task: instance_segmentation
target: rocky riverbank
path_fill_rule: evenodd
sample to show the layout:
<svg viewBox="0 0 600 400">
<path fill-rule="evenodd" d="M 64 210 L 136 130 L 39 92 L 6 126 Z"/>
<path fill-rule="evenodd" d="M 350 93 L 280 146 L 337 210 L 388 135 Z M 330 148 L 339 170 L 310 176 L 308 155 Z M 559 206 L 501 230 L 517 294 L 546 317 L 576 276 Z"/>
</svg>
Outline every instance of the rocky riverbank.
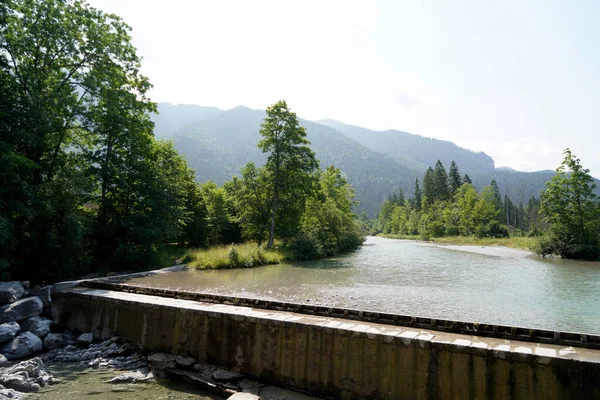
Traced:
<svg viewBox="0 0 600 400">
<path fill-rule="evenodd" d="M 268 385 L 238 373 L 209 364 L 200 362 L 185 356 L 163 353 L 152 353 L 147 356 L 136 351 L 132 345 L 116 337 L 103 341 L 96 340 L 91 333 L 82 334 L 78 336 L 68 333 L 50 333 L 44 342 L 52 343 L 55 347 L 36 357 L 0 369 L 0 382 L 4 388 L 0 390 L 0 399 L 20 399 L 27 393 L 37 392 L 49 385 L 62 383 L 47 365 L 65 364 L 69 363 L 81 369 L 109 370 L 116 371 L 111 378 L 104 381 L 114 386 L 108 391 L 122 393 L 130 391 L 131 385 L 148 384 L 158 379 L 185 380 L 194 384 L 202 389 L 215 395 L 214 399 L 224 398 L 253 400 L 258 399 L 276 400 L 289 399 L 307 400 L 315 398 L 288 390 Z M 103 392 L 91 390 L 86 394 L 100 394 Z M 53 389 L 43 389 L 46 393 L 51 394 Z"/>
<path fill-rule="evenodd" d="M 30 288 L 28 282 L 10 282 L 0 282 L 0 399 L 21 399 L 27 394 L 40 392 L 41 397 L 44 392 L 51 395 L 54 389 L 48 389 L 50 385 L 60 385 L 61 381 L 49 365 L 71 365 L 82 370 L 111 371 L 111 378 L 103 382 L 113 385 L 109 392 L 129 392 L 129 385 L 143 385 L 153 383 L 158 379 L 185 380 L 208 392 L 213 393 L 215 397 L 200 397 L 206 399 L 230 398 L 234 399 L 290 399 L 307 400 L 311 397 L 256 381 L 236 372 L 227 370 L 180 355 L 162 353 L 142 354 L 136 351 L 132 345 L 116 337 L 101 341 L 91 333 L 59 332 L 50 317 L 52 286 Z M 101 394 L 93 390 L 86 394 Z"/>
</svg>

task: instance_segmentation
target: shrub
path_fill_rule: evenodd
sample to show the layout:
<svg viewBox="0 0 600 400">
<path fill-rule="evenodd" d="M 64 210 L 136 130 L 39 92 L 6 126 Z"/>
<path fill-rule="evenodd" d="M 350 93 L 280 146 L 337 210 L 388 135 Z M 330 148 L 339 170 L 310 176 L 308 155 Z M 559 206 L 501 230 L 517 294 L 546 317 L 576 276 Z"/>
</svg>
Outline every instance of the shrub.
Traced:
<svg viewBox="0 0 600 400">
<path fill-rule="evenodd" d="M 236 267 L 241 266 L 242 262 L 241 261 L 239 252 L 236 246 L 232 245 L 229 249 L 227 255 L 230 268 L 231 267 Z"/>
<path fill-rule="evenodd" d="M 308 260 L 317 258 L 323 255 L 323 247 L 318 240 L 315 235 L 307 233 L 301 233 L 294 238 L 293 238 L 290 244 L 290 248 L 292 251 L 295 259 L 302 260 Z"/>
</svg>

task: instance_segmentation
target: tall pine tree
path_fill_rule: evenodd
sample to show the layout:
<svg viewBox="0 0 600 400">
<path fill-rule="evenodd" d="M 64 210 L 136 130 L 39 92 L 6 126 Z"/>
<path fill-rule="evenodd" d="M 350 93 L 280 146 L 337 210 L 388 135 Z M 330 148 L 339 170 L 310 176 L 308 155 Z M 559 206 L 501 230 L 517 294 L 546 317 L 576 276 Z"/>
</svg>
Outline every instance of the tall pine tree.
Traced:
<svg viewBox="0 0 600 400">
<path fill-rule="evenodd" d="M 434 201 L 439 200 L 444 201 L 449 199 L 450 195 L 448 184 L 448 176 L 446 171 L 443 165 L 439 159 L 435 165 L 433 178 L 434 190 Z"/>
<path fill-rule="evenodd" d="M 448 183 L 450 190 L 451 194 L 454 194 L 462 184 L 459 169 L 455 161 L 452 161 L 451 164 L 449 171 L 448 178 Z"/>
</svg>

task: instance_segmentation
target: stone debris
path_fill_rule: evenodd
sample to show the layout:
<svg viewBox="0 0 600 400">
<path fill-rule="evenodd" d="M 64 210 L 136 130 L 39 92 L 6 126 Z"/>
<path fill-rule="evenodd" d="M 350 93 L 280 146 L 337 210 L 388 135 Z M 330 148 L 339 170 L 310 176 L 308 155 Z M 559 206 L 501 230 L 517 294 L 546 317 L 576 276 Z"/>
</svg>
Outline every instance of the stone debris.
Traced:
<svg viewBox="0 0 600 400">
<path fill-rule="evenodd" d="M 8 342 L 5 343 L 0 346 L 0 353 L 9 360 L 13 360 L 22 359 L 41 352 L 43 345 L 41 339 L 37 336 L 30 332 L 23 332 L 18 335 Z"/>
<path fill-rule="evenodd" d="M 260 400 L 262 399 L 258 396 L 253 394 L 248 393 L 238 392 L 229 397 L 228 396 L 228 400 Z"/>
<path fill-rule="evenodd" d="M 9 389 L 4 387 L 5 386 L 0 385 L 0 400 L 10 399 L 14 399 L 18 400 L 23 398 L 24 394 L 13 389 Z"/>
<path fill-rule="evenodd" d="M 17 281 L 13 281 L 9 282 L 0 282 L 0 305 L 3 305 L 13 303 L 18 300 L 25 295 L 25 289 L 22 283 Z"/>
<path fill-rule="evenodd" d="M 30 297 L 26 297 L 9 304 L 0 307 L 0 323 L 15 321 L 18 322 L 34 316 L 40 315 L 43 310 L 43 302 L 39 297 L 34 296 Z"/>
<path fill-rule="evenodd" d="M 60 382 L 44 369 L 44 365 L 41 359 L 37 357 L 16 364 L 10 367 L 0 368 L 0 384 L 5 388 L 13 389 L 14 391 L 26 393 L 37 392 L 42 387 Z"/>
<path fill-rule="evenodd" d="M 135 370 L 137 371 L 132 371 L 124 373 L 115 377 L 110 380 L 110 383 L 133 383 L 140 382 L 144 383 L 154 381 L 154 374 L 147 370 Z"/>
</svg>

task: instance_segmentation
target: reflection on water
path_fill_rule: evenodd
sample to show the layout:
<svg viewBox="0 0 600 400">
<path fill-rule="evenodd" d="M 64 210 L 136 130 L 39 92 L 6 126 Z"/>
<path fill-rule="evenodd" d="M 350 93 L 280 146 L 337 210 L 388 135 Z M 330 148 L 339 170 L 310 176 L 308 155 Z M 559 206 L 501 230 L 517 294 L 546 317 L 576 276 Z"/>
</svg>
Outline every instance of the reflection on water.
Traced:
<svg viewBox="0 0 600 400">
<path fill-rule="evenodd" d="M 276 265 L 257 268 L 211 271 L 190 270 L 133 279 L 130 283 L 244 297 L 250 297 L 363 309 L 429 317 L 600 334 L 600 263 L 583 262 L 554 259 L 544 260 L 524 252 L 511 249 L 436 245 L 424 243 L 370 237 L 360 251 L 332 259 Z"/>
</svg>

